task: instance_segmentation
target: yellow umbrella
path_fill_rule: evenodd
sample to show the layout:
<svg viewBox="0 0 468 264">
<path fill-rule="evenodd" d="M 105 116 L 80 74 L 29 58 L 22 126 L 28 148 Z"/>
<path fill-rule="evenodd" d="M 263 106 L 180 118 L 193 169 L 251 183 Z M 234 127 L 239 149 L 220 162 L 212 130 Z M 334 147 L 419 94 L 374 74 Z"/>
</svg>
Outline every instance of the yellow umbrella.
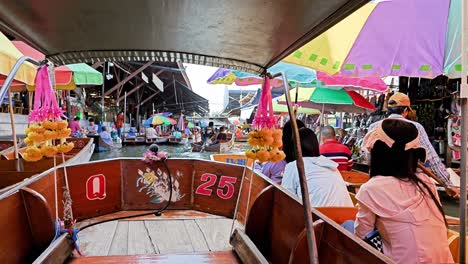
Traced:
<svg viewBox="0 0 468 264">
<path fill-rule="evenodd" d="M 17 60 L 24 55 L 13 45 L 13 44 L 7 37 L 0 32 L 0 84 L 4 84 L 3 83 L 6 77 L 11 71 Z M 37 71 L 36 67 L 30 63 L 26 62 L 21 66 L 14 79 L 19 82 L 29 85 L 33 85 Z"/>
<path fill-rule="evenodd" d="M 299 49 L 288 56 L 283 61 L 311 68 L 316 70 L 325 72 L 332 75 L 339 72 L 349 52 L 353 46 L 354 42 L 367 19 L 378 4 L 371 1 L 323 33 Z"/>
</svg>

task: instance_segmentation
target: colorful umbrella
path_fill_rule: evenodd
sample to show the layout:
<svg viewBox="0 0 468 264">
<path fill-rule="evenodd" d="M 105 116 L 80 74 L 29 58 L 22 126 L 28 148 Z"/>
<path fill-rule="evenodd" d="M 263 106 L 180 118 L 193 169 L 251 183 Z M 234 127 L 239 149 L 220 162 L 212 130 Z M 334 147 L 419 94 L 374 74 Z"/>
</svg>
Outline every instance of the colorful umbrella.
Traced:
<svg viewBox="0 0 468 264">
<path fill-rule="evenodd" d="M 177 121 L 169 117 L 165 117 L 170 123 L 172 125 L 176 125 L 177 123 Z"/>
<path fill-rule="evenodd" d="M 55 81 L 57 85 L 57 89 L 65 90 L 69 90 L 74 89 L 78 85 L 101 85 L 103 82 L 103 78 L 102 73 L 97 71 L 93 68 L 86 64 L 82 63 L 76 64 L 71 64 L 55 68 Z M 34 58 L 36 60 L 40 61 L 45 59 L 45 56 L 43 54 L 21 41 L 13 41 L 14 46 L 22 53 L 27 56 Z M 28 90 L 34 91 L 34 86 L 28 86 Z"/>
<path fill-rule="evenodd" d="M 167 117 L 169 117 L 173 115 L 173 113 L 171 112 L 160 112 L 162 113 L 158 113 L 154 115 L 161 115 Z"/>
<path fill-rule="evenodd" d="M 298 99 L 297 103 L 300 107 L 304 107 L 316 109 L 321 109 L 325 111 L 341 112 L 358 113 L 362 113 L 368 111 L 375 111 L 376 109 L 372 104 L 359 94 L 354 91 L 341 88 L 334 89 L 324 88 L 310 88 L 308 89 L 300 88 L 298 94 Z M 285 98 L 284 94 L 277 99 L 280 104 L 286 104 Z M 295 98 L 296 88 L 290 90 L 291 98 Z"/>
<path fill-rule="evenodd" d="M 286 105 L 285 104 L 281 104 L 278 102 L 278 98 L 274 98 L 272 101 L 273 111 L 276 113 L 288 113 L 288 109 Z M 316 109 L 302 106 L 299 106 L 297 109 L 296 113 L 301 113 L 311 115 L 316 115 L 320 114 L 320 111 Z"/>
<path fill-rule="evenodd" d="M 188 122 L 187 126 L 190 128 L 194 128 L 195 127 L 193 123 L 192 122 Z"/>
<path fill-rule="evenodd" d="M 316 87 L 337 86 L 351 88 L 366 89 L 378 91 L 384 92 L 383 91 L 387 90 L 387 87 L 382 79 L 377 77 L 357 78 L 352 78 L 341 76 L 331 76 L 325 73 L 315 71 L 308 68 L 287 63 L 280 62 L 267 70 L 272 73 L 283 72 L 287 75 L 288 80 L 293 87 L 297 84 L 301 87 Z M 231 70 L 220 68 L 206 81 L 210 84 L 225 84 L 230 85 L 234 83 L 239 86 L 258 85 L 263 83 L 263 79 L 259 76 L 239 71 Z M 273 87 L 282 87 L 283 82 L 279 77 L 271 81 Z"/>
<path fill-rule="evenodd" d="M 166 126 L 171 124 L 171 123 L 167 118 L 163 116 L 159 116 L 155 115 L 147 119 L 143 124 L 145 127 L 149 127 L 151 124 L 156 125 L 161 125 Z"/>
<path fill-rule="evenodd" d="M 409 2 L 405 0 L 393 0 L 389 1 L 373 1 L 367 4 L 284 59 L 285 62 L 293 63 L 326 72 L 330 74 L 340 73 L 346 76 L 362 77 L 367 76 L 412 76 L 432 78 L 442 74 L 454 77 L 460 78 L 461 64 L 461 0 L 413 0 Z"/>
<path fill-rule="evenodd" d="M 7 37 L 0 32 L 0 85 L 3 85 L 3 83 L 18 59 L 24 55 L 12 44 L 12 43 Z M 24 84 L 33 85 L 37 71 L 36 67 L 30 63 L 24 63 L 20 68 L 20 69 L 15 76 L 12 86 L 23 86 Z"/>
</svg>

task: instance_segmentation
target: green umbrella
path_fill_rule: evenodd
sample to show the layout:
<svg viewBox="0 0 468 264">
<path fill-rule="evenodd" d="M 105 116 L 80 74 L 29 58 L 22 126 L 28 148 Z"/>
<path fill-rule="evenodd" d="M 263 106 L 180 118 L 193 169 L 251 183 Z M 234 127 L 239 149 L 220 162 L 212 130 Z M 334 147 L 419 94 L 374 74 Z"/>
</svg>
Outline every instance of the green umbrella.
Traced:
<svg viewBox="0 0 468 264">
<path fill-rule="evenodd" d="M 103 77 L 102 73 L 96 70 L 90 66 L 84 63 L 79 63 L 77 64 L 70 64 L 66 65 L 73 73 L 73 78 L 76 85 L 102 85 L 103 83 Z"/>
</svg>

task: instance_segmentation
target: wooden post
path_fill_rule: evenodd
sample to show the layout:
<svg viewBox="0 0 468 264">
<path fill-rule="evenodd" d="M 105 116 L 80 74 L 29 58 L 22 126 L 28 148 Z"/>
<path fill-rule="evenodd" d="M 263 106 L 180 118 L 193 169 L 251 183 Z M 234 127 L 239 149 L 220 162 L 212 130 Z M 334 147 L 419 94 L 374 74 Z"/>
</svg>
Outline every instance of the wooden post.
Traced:
<svg viewBox="0 0 468 264">
<path fill-rule="evenodd" d="M 16 131 L 15 126 L 15 121 L 12 103 L 12 99 L 10 89 L 8 91 L 9 108 L 10 120 L 11 122 L 12 136 L 14 148 L 14 153 L 16 161 L 17 160 L 19 159 L 17 141 Z"/>
<path fill-rule="evenodd" d="M 292 104 L 289 93 L 289 84 L 286 75 L 283 73 L 277 73 L 271 77 L 274 78 L 280 76 L 282 77 L 284 87 L 285 91 L 285 97 L 292 127 L 296 159 L 296 164 L 299 176 L 300 182 L 300 187 L 302 195 L 302 200 L 304 212 L 304 217 L 306 228 L 309 256 L 310 257 L 309 261 L 314 264 L 319 262 L 313 223 L 311 208 L 311 204 L 309 198 L 307 181 L 305 173 L 304 164 L 302 153 L 298 128 L 295 114 L 292 108 Z"/>
</svg>

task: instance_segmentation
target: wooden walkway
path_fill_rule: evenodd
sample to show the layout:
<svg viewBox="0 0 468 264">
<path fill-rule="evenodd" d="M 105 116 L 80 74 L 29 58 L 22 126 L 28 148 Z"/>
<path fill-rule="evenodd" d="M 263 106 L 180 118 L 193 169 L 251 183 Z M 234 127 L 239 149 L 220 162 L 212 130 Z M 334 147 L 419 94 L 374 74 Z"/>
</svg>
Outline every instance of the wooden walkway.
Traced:
<svg viewBox="0 0 468 264">
<path fill-rule="evenodd" d="M 189 211 L 185 211 L 181 214 L 172 212 L 166 215 L 159 217 L 152 216 L 141 218 L 108 222 L 91 227 L 84 230 L 79 233 L 79 245 L 82 253 L 86 256 L 142 255 L 184 253 L 190 253 L 232 250 L 229 241 L 230 231 L 232 223 L 232 219 L 197 212 Z M 103 218 L 109 218 L 108 215 Z"/>
</svg>

